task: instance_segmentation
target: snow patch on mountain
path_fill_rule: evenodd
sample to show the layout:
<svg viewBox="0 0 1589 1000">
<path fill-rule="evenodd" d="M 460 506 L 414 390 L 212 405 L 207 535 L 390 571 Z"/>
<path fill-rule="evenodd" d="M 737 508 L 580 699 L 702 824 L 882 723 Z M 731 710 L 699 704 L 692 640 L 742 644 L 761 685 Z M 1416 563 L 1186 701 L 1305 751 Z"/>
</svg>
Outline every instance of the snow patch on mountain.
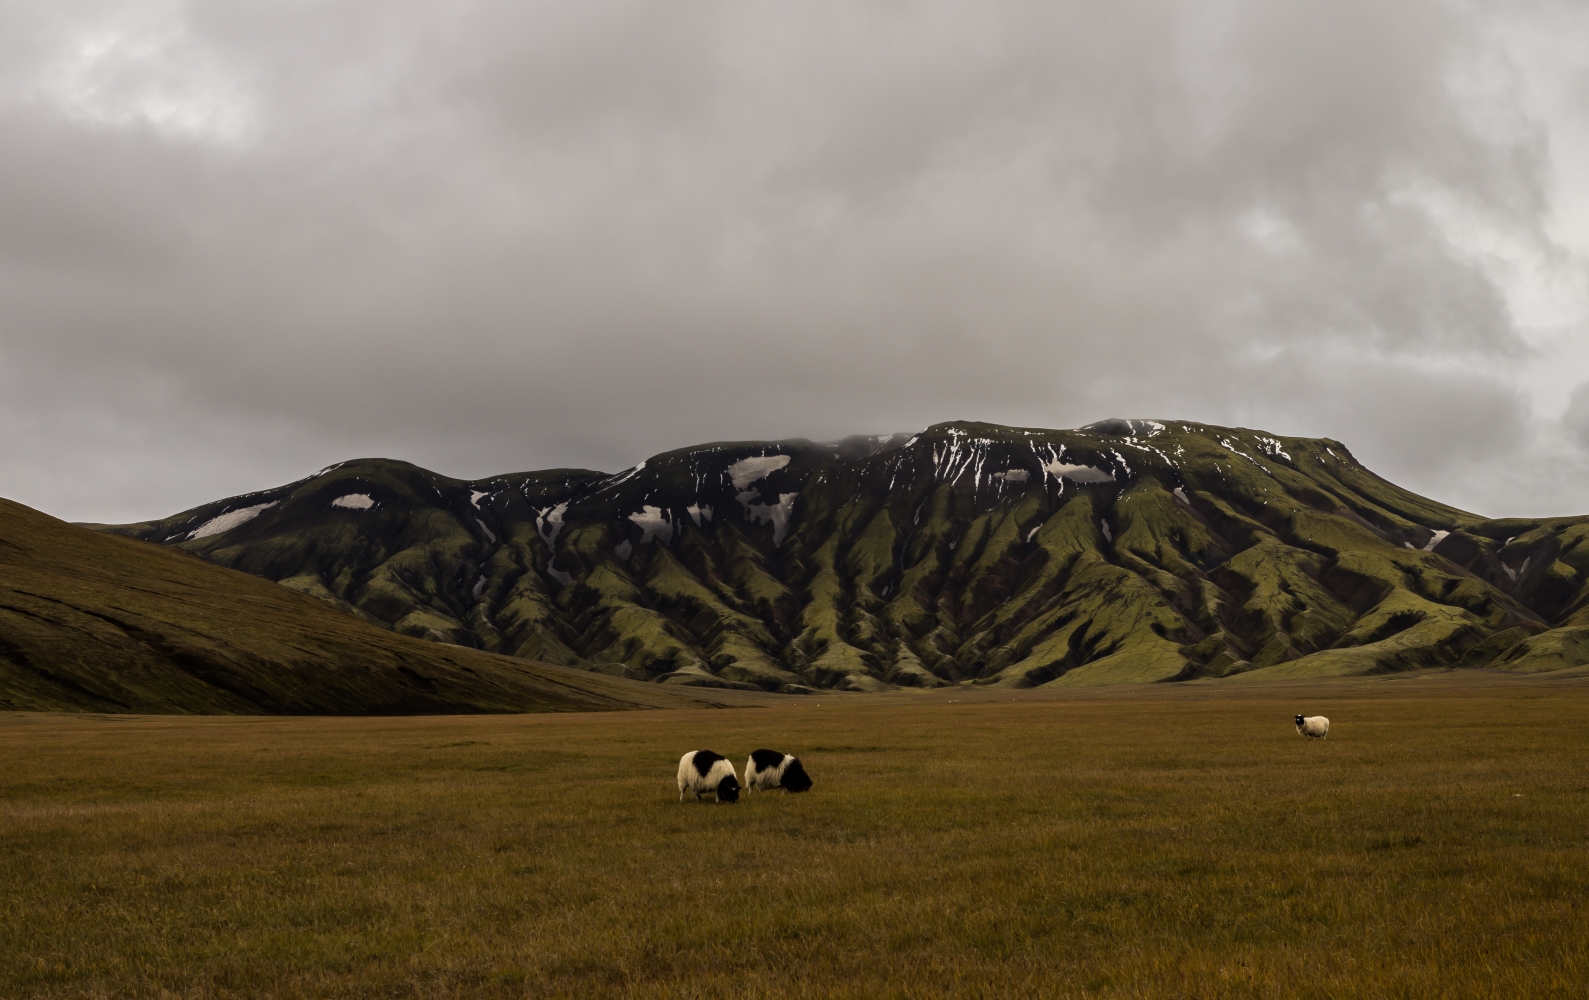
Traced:
<svg viewBox="0 0 1589 1000">
<path fill-rule="evenodd" d="M 1065 478 L 1078 483 L 1092 483 L 1115 482 L 1115 477 L 1111 472 L 1082 464 L 1069 463 L 1064 461 L 1066 449 L 1062 444 L 1056 448 L 1053 444 L 1046 445 L 1047 457 L 1046 462 L 1035 442 L 1031 444 L 1032 451 L 1037 457 L 1044 473 L 1060 481 L 1061 489 Z"/>
<path fill-rule="evenodd" d="M 1259 451 L 1271 457 L 1281 457 L 1288 461 L 1292 460 L 1290 455 L 1285 451 L 1280 440 L 1271 437 L 1259 436 L 1257 438 Z"/>
<path fill-rule="evenodd" d="M 600 492 L 617 486 L 638 474 L 646 467 L 646 461 L 642 461 L 632 468 L 605 480 L 596 492 Z"/>
<path fill-rule="evenodd" d="M 332 501 L 331 506 L 347 509 L 355 509 L 362 510 L 371 508 L 375 503 L 369 494 L 349 494 L 338 497 Z"/>
<path fill-rule="evenodd" d="M 1424 551 L 1433 551 L 1439 543 L 1449 536 L 1450 531 L 1446 530 L 1435 530 L 1427 543 L 1424 547 Z"/>
<path fill-rule="evenodd" d="M 479 509 L 479 502 L 481 498 L 490 496 L 490 493 L 482 491 L 471 491 L 470 502 L 477 509 Z"/>
<path fill-rule="evenodd" d="M 1532 559 L 1531 555 L 1524 559 L 1521 565 L 1515 569 L 1507 565 L 1503 561 L 1502 568 L 1507 574 L 1510 580 L 1515 582 L 1521 574 L 1526 572 Z"/>
<path fill-rule="evenodd" d="M 989 439 L 969 437 L 966 432 L 957 428 L 948 428 L 949 442 L 934 445 L 933 454 L 935 477 L 938 481 L 953 485 L 968 471 L 974 471 L 974 485 L 979 487 L 982 467 L 987 458 L 987 448 L 994 443 Z"/>
<path fill-rule="evenodd" d="M 614 555 L 621 561 L 628 561 L 631 557 L 633 553 L 633 547 L 631 542 L 627 539 L 614 546 Z"/>
<path fill-rule="evenodd" d="M 549 548 L 555 552 L 555 544 L 558 536 L 563 526 L 563 518 L 569 506 L 569 502 L 563 502 L 552 507 L 539 509 L 536 518 L 536 528 L 538 533 Z"/>
<path fill-rule="evenodd" d="M 745 458 L 732 463 L 726 471 L 736 490 L 743 490 L 751 484 L 778 470 L 787 466 L 791 460 L 791 455 L 771 455 Z"/>
<path fill-rule="evenodd" d="M 643 533 L 641 544 L 648 544 L 655 538 L 660 538 L 666 544 L 671 542 L 674 527 L 666 512 L 662 508 L 650 505 L 644 505 L 642 510 L 628 515 L 628 519 L 642 529 Z"/>
<path fill-rule="evenodd" d="M 696 526 L 699 527 L 705 522 L 709 524 L 712 520 L 714 511 L 712 507 L 708 505 L 693 504 L 686 508 Z"/>
<path fill-rule="evenodd" d="M 479 518 L 475 518 L 477 524 L 486 535 L 492 544 L 495 544 L 497 540 L 496 537 L 489 527 Z"/>
<path fill-rule="evenodd" d="M 187 540 L 191 540 L 213 536 L 228 531 L 252 520 L 264 511 L 277 505 L 277 500 L 224 513 L 208 520 L 187 535 Z"/>
<path fill-rule="evenodd" d="M 1078 483 L 1098 483 L 1115 482 L 1115 477 L 1111 472 L 1086 465 L 1065 463 L 1060 461 L 1052 461 L 1043 465 L 1044 472 L 1057 478 L 1066 478 Z"/>
<path fill-rule="evenodd" d="M 1241 450 L 1233 444 L 1229 438 L 1221 438 L 1218 443 L 1223 447 L 1231 452 L 1244 458 L 1260 470 L 1268 474 L 1268 470 L 1256 459 L 1252 456 Z"/>
<path fill-rule="evenodd" d="M 745 508 L 746 518 L 753 523 L 770 523 L 774 531 L 774 548 L 780 546 L 785 537 L 792 514 L 794 502 L 798 494 L 793 492 L 780 495 L 776 503 L 766 504 L 756 504 L 749 501 L 760 497 L 759 491 L 738 494 L 738 498 Z"/>
</svg>

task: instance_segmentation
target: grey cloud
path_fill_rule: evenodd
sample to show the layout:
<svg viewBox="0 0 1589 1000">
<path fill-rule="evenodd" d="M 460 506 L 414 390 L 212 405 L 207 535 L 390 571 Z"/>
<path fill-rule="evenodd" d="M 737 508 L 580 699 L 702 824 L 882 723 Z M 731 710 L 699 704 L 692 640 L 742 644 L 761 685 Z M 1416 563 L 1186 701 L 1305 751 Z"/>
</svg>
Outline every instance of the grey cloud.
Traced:
<svg viewBox="0 0 1589 1000">
<path fill-rule="evenodd" d="M 1573 439 L 1586 448 L 1589 448 L 1589 381 L 1575 388 L 1570 398 L 1570 402 L 1562 421 L 1564 428 Z"/>
<path fill-rule="evenodd" d="M 1526 243 L 1548 248 L 1550 131 L 1583 123 L 1547 121 L 1517 99 L 1501 30 L 1537 8 L 1498 12 L 1445 3 L 984 4 L 613 3 L 16 5 L 0 16 L 0 378 L 0 492 L 76 519 L 144 518 L 362 454 L 387 453 L 461 476 L 559 464 L 618 469 L 659 450 L 710 439 L 908 430 L 953 417 L 1059 427 L 1133 413 L 1235 422 L 1344 439 L 1384 474 L 1459 504 L 1496 501 L 1472 487 L 1465 463 L 1487 449 L 1529 449 L 1543 439 L 1518 369 L 1531 350 L 1494 272 L 1458 238 L 1451 212 L 1477 213 Z M 110 92 L 50 90 L 51 70 L 83 35 L 123 38 Z"/>
</svg>

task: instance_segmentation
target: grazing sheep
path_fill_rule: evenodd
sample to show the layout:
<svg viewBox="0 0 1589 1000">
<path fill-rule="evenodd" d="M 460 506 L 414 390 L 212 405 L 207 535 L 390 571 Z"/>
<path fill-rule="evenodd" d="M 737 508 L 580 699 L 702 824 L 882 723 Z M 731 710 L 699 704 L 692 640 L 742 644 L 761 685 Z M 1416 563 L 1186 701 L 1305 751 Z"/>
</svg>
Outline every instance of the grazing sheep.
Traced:
<svg viewBox="0 0 1589 1000">
<path fill-rule="evenodd" d="M 1323 739 L 1327 737 L 1330 723 L 1328 718 L 1321 716 L 1305 717 L 1299 714 L 1295 718 L 1295 722 L 1298 733 L 1304 737 Z"/>
<path fill-rule="evenodd" d="M 745 775 L 746 791 L 782 788 L 790 792 L 803 792 L 809 790 L 813 783 L 797 757 L 772 750 L 758 749 L 752 753 L 747 761 Z"/>
<path fill-rule="evenodd" d="M 686 793 L 693 794 L 698 802 L 704 793 L 713 793 L 718 803 L 733 803 L 738 801 L 740 787 L 736 773 L 731 763 L 724 757 L 710 750 L 700 750 L 687 753 L 680 759 L 677 780 L 681 803 L 685 800 Z"/>
</svg>

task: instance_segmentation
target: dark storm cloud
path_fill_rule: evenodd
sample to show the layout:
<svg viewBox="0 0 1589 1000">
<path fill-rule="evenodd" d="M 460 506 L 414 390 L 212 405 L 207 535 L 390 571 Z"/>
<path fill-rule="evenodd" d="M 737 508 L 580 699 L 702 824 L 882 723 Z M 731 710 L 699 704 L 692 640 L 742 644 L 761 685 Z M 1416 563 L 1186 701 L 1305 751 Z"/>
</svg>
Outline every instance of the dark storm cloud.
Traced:
<svg viewBox="0 0 1589 1000">
<path fill-rule="evenodd" d="M 1519 273 L 1581 274 L 1579 231 L 1562 222 L 1561 144 L 1584 131 L 1580 105 L 1538 99 L 1582 84 L 1583 62 L 1521 62 L 1528 39 L 1574 26 L 1572 8 L 1528 4 L 1503 10 L 1415 0 L 1396 5 L 1342 2 L 870 4 L 681 3 L 13 4 L 0 21 L 0 493 L 76 519 L 141 518 L 289 479 L 351 455 L 389 454 L 462 476 L 558 464 L 620 469 L 656 451 L 711 439 L 909 430 L 952 417 L 1065 427 L 1112 415 L 1176 416 L 1342 438 L 1383 474 L 1453 502 L 1504 513 L 1569 502 L 1583 484 L 1582 404 L 1557 421 L 1569 393 L 1518 308 Z M 1570 311 L 1552 344 L 1571 343 L 1584 315 Z"/>
</svg>

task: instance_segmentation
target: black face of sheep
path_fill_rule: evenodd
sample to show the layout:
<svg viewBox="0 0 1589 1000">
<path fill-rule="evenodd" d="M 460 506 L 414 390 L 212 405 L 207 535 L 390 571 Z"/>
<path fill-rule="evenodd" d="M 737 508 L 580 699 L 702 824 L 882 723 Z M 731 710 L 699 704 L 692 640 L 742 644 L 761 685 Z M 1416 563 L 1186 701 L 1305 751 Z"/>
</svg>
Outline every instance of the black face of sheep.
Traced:
<svg viewBox="0 0 1589 1000">
<path fill-rule="evenodd" d="M 798 759 L 794 759 L 786 766 L 780 781 L 780 786 L 790 792 L 798 793 L 807 791 L 812 787 L 813 783 Z"/>
<path fill-rule="evenodd" d="M 723 778 L 719 783 L 716 790 L 716 798 L 719 803 L 736 803 L 739 798 L 739 783 L 734 776 L 730 775 Z"/>
<path fill-rule="evenodd" d="M 1303 724 L 1304 720 L 1304 716 L 1300 714 L 1295 716 L 1295 725 L 1299 727 Z"/>
</svg>

